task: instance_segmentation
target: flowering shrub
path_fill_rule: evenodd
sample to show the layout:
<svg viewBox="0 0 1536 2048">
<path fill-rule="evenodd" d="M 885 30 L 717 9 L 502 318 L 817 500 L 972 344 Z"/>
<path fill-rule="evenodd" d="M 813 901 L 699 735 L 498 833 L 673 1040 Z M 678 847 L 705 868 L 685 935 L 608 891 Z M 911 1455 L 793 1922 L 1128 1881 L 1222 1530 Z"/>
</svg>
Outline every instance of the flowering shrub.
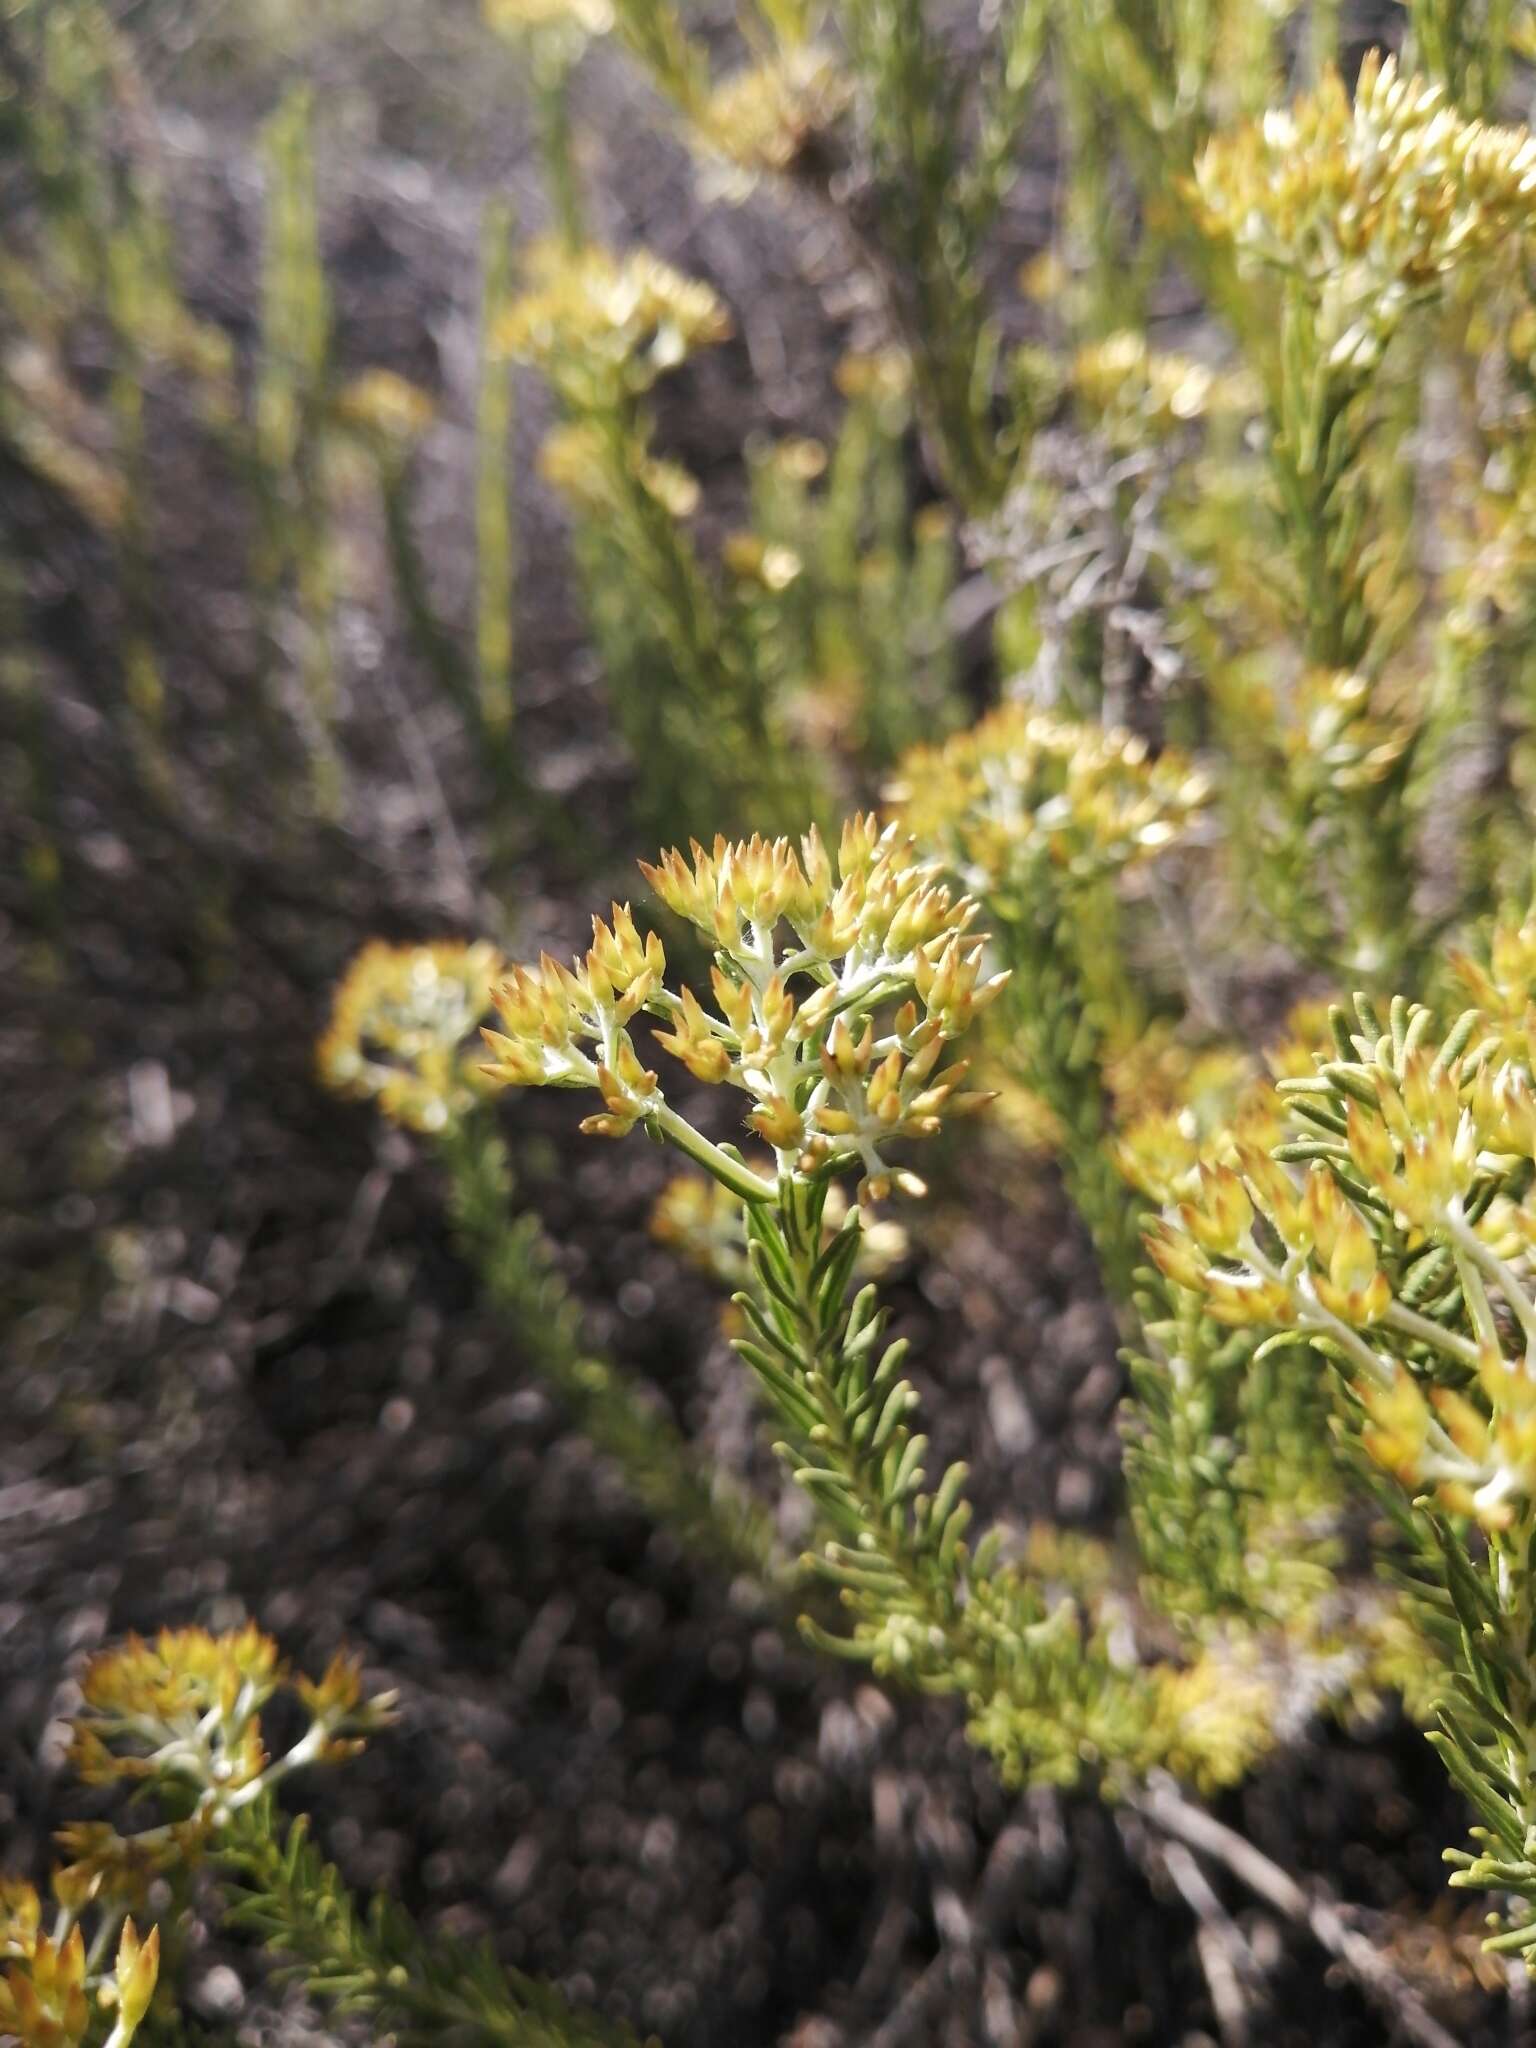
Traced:
<svg viewBox="0 0 1536 2048">
<path fill-rule="evenodd" d="M 74 1722 L 70 1763 L 85 1784 L 130 1786 L 139 1802 L 157 1803 L 169 1818 L 123 1835 L 111 1822 L 74 1823 L 59 1835 L 66 1861 L 53 1873 L 54 1931 L 44 1933 L 39 1893 L 25 1880 L 0 1878 L 0 2034 L 24 2048 L 124 2048 L 143 2028 L 146 2039 L 177 2025 L 177 1977 L 197 1920 L 211 1911 L 228 1926 L 252 1930 L 310 1992 L 341 2014 L 362 2014 L 403 2042 L 426 2043 L 451 2032 L 464 2039 L 525 2041 L 532 2048 L 619 2048 L 633 2038 L 574 2012 L 544 1987 L 501 1971 L 488 1955 L 442 1940 L 426 1947 L 401 1909 L 380 1897 L 362 1912 L 306 1839 L 303 1821 L 284 1827 L 271 1792 L 294 1772 L 347 1759 L 393 1719 L 392 1695 L 365 1696 L 357 1664 L 340 1654 L 317 1681 L 290 1671 L 273 1640 L 249 1625 L 216 1637 L 200 1629 L 165 1630 L 151 1642 L 136 1638 L 91 1658 L 81 1678 L 82 1706 Z M 287 1749 L 272 1757 L 264 1747 L 262 1712 L 282 1692 L 308 1724 Z M 142 1939 L 130 1914 L 149 1910 L 159 1919 Z"/>
<path fill-rule="evenodd" d="M 819 195 L 851 127 L 913 217 L 867 216 L 883 257 L 908 233 L 929 240 L 889 291 L 894 371 L 1001 600 L 996 645 L 1021 652 L 1012 698 L 968 730 L 907 748 L 885 788 L 889 821 L 856 814 L 837 838 L 698 838 L 641 869 L 659 905 L 689 936 L 680 948 L 619 904 L 568 968 L 547 955 L 475 990 L 487 1055 L 470 1082 L 461 1016 L 409 1059 L 465 1077 L 446 1124 L 473 1124 L 501 1088 L 555 1087 L 597 1096 L 583 1132 L 663 1141 L 705 1176 L 667 1189 L 656 1234 L 736 1290 L 730 1330 L 812 1517 L 803 1577 L 776 1577 L 811 1642 L 893 1681 L 964 1698 L 972 1736 L 1011 1781 L 1084 1784 L 1166 1818 L 1169 1777 L 1200 1793 L 1245 1776 L 1308 1710 L 1354 1713 L 1394 1690 L 1424 1719 L 1482 1824 L 1452 1881 L 1533 1902 L 1527 1561 L 1536 1411 L 1528 1397 L 1531 1106 L 1529 926 L 1495 928 L 1485 967 L 1436 943 L 1507 882 L 1474 853 L 1437 923 L 1417 903 L 1421 834 L 1448 758 L 1448 713 L 1526 602 L 1510 545 L 1526 438 L 1491 428 L 1499 475 L 1448 571 L 1407 569 L 1412 414 L 1401 363 L 1439 335 L 1515 362 L 1514 316 L 1470 309 L 1532 225 L 1536 143 L 1458 108 L 1451 89 L 1369 56 L 1352 94 L 1330 70 L 1290 107 L 1215 125 L 1226 87 L 1252 93 L 1267 54 L 1156 44 L 1124 9 L 1101 7 L 1103 43 L 1143 70 L 1149 101 L 1100 105 L 1145 189 L 1166 149 L 1146 124 L 1168 75 L 1198 82 L 1157 116 L 1190 152 L 1145 229 L 1179 250 L 1233 324 L 1235 361 L 1160 351 L 1136 328 L 1016 355 L 1011 426 L 994 415 L 972 245 L 1043 51 L 1036 10 L 1011 9 L 981 102 L 979 154 L 961 177 L 955 132 L 896 140 L 927 33 L 903 7 L 848 7 L 846 71 L 811 40 L 799 10 L 765 10 L 770 55 L 723 85 L 677 15 L 617 5 L 606 25 L 671 104 L 702 155 Z M 912 1147 L 947 1133 L 941 1160 L 994 1142 L 954 1121 L 1001 1091 L 1013 1128 L 1055 1155 L 1117 1308 L 1134 1390 L 1123 1428 L 1137 1598 L 1105 1559 L 973 1529 L 963 1464 L 928 1477 L 914 1394 L 879 1300 L 881 1204 L 925 1201 Z M 799 440 L 753 459 L 758 527 L 727 538 L 718 579 L 679 530 L 703 502 L 694 481 L 657 454 L 638 402 L 665 368 L 726 331 L 718 302 L 642 254 L 616 260 L 581 243 L 546 255 L 501 336 L 544 369 L 564 412 L 543 458 L 632 607 L 611 639 L 618 660 L 645 610 L 719 702 L 694 789 L 758 820 L 780 797 L 732 780 L 731 705 L 753 703 L 764 763 L 787 738 L 783 623 L 799 598 L 828 613 L 805 498 L 826 457 Z M 1230 1027 L 1230 976 L 1200 963 L 1214 929 L 1227 946 L 1252 905 L 1301 962 L 1385 991 L 1401 969 L 1458 980 L 1477 1004 L 1437 1048 L 1425 1007 L 1302 1003 L 1262 1054 Z M 639 1492 L 686 1454 L 610 1428 L 608 1441 Z M 736 1097 L 744 1152 L 674 1077 Z M 1364 1583 L 1349 1562 L 1367 1528 L 1396 1585 Z M 1515 1905 L 1490 1947 L 1523 1952 L 1536 1928 Z M 411 1087 L 372 1081 L 387 1114 L 413 1122 Z M 615 1384 L 585 1410 L 595 1433 L 629 1396 Z M 846 1625 L 829 1628 L 814 1582 L 834 1588 Z M 912 317 L 948 279 L 944 318 Z"/>
<path fill-rule="evenodd" d="M 185 388 L 245 496 L 260 700 L 300 737 L 308 823 L 364 829 L 347 732 L 386 633 L 360 629 L 368 559 L 440 721 L 385 711 L 444 883 L 433 900 L 460 937 L 364 945 L 337 985 L 315 1060 L 322 1085 L 398 1126 L 444 1191 L 455 1245 L 534 1372 L 696 1565 L 883 1682 L 953 1699 L 1004 1783 L 1095 1794 L 1252 1882 L 1256 1863 L 1200 1802 L 1256 1773 L 1318 1713 L 1357 1724 L 1392 1696 L 1424 1724 L 1477 1821 L 1451 1882 L 1489 1895 L 1494 1958 L 1536 1951 L 1536 1070 L 1536 918 L 1527 911 L 1536 751 L 1536 139 L 1500 118 L 1536 42 L 1507 5 L 1412 0 L 1402 49 L 1339 71 L 1339 13 L 1218 0 L 999 0 L 963 45 L 920 0 L 751 0 L 734 47 L 671 0 L 485 0 L 481 55 L 512 43 L 549 189 L 547 231 L 519 246 L 507 204 L 484 210 L 474 385 L 473 622 L 444 612 L 455 579 L 423 559 L 416 475 L 463 414 L 384 366 L 345 367 L 324 264 L 314 96 L 298 88 L 265 124 L 261 293 L 247 391 L 238 350 L 183 304 L 158 184 L 127 144 L 136 90 L 123 41 L 91 0 L 18 0 L 0 34 L 1 110 L 36 196 L 0 285 L 0 453 L 100 539 L 119 603 L 112 735 L 156 818 L 175 817 L 166 691 L 157 656 L 146 382 Z M 96 1791 L 140 1794 L 137 1824 L 71 1822 L 48 1904 L 27 1879 L 0 1885 L 0 2036 L 40 2048 L 174 2038 L 177 1976 L 198 1914 L 256 1932 L 318 1997 L 403 2041 L 622 2038 L 383 1903 L 361 1912 L 277 1797 L 303 1767 L 338 1762 L 389 1718 L 345 1657 L 310 1682 L 254 1627 L 134 1640 L 83 1665 L 70 1765 Z M 1125 1377 L 1121 1529 L 978 1528 L 967 1464 L 933 1456 L 892 1308 L 970 1209 L 1057 1184 L 1096 1269 Z M 657 1391 L 605 1355 L 521 1184 L 512 1093 L 578 1092 L 583 1134 L 675 1154 L 653 1235 L 732 1293 L 720 1318 L 793 1482 L 780 1502 L 717 1470 Z M 632 74 L 714 201 L 779 212 L 808 271 L 836 270 L 836 346 L 792 378 L 779 325 L 708 277 L 702 246 L 614 247 L 596 236 L 576 74 L 588 62 Z M 564 520 L 592 657 L 530 700 L 618 796 L 608 838 L 524 730 L 509 455 L 531 394 L 539 477 Z M 515 957 L 572 886 L 594 900 L 613 838 L 668 845 L 574 960 Z M 1267 1867 L 1259 1880 L 1420 2043 L 1446 2037 L 1340 1916 Z M 751 390 L 754 425 L 726 444 L 676 431 L 693 398 Z M 1227 2038 L 1258 2037 L 1230 1997 L 1264 1973 L 1247 1943 L 1206 1977 Z M 461 832 L 432 754 L 442 742 L 487 786 Z M 27 881 L 49 916 L 60 855 L 43 805 Z M 1181 1889 L 1208 1936 L 1226 1912 L 1198 1871 Z M 115 840 L 77 834 L 109 872 Z"/>
</svg>

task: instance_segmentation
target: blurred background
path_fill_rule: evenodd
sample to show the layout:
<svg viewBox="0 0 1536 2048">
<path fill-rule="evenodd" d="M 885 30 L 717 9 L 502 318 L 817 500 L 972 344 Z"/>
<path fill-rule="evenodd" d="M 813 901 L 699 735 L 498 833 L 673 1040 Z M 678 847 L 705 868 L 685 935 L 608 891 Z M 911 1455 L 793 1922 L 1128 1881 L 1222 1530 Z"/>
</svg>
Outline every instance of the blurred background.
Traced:
<svg viewBox="0 0 1536 2048">
<path fill-rule="evenodd" d="M 8 0 L 0 26 L 0 1276 L 6 1336 L 0 1482 L 0 1834 L 9 1864 L 38 1864 L 67 1805 L 59 1732 L 81 1656 L 127 1628 L 255 1617 L 312 1669 L 344 1641 L 404 1697 L 403 1726 L 316 1795 L 326 1844 L 346 1871 L 677 2048 L 1214 2040 L 1188 1916 L 1132 1815 L 998 1785 L 947 1702 L 890 1701 L 856 1670 L 815 1660 L 745 1579 L 699 1570 L 574 1427 L 452 1239 L 432 1150 L 320 1085 L 314 1053 L 338 978 L 365 939 L 489 938 L 519 954 L 571 950 L 662 834 L 781 822 L 877 799 L 903 746 L 963 725 L 998 694 L 997 601 L 890 352 L 889 306 L 849 224 L 813 197 L 697 157 L 624 50 L 460 0 Z M 576 205 L 583 237 L 646 249 L 715 292 L 731 323 L 646 397 L 697 555 L 735 579 L 719 646 L 758 619 L 781 689 L 789 801 L 721 751 L 715 814 L 663 700 L 682 658 L 601 603 L 616 515 L 539 452 L 573 403 L 558 374 L 511 362 L 499 322 Z M 887 1272 L 941 1455 L 966 1455 L 985 1510 L 1103 1532 L 1119 1507 L 1117 1331 L 1088 1242 L 1050 1175 L 1000 1143 L 985 1169 L 941 1164 L 921 1243 L 893 1240 Z M 586 1145 L 559 1095 L 505 1110 L 519 1199 L 541 1218 L 588 1337 L 726 1470 L 774 1500 L 780 1483 L 721 1335 L 719 1290 L 653 1234 L 665 1164 L 645 1147 Z M 1329 1872 L 1454 2004 L 1468 2042 L 1519 2039 L 1520 2016 L 1480 1988 L 1473 1936 L 1442 1894 L 1438 1844 L 1457 1835 L 1456 1803 L 1417 1734 L 1388 1712 L 1363 1733 L 1319 1726 L 1227 1803 L 1231 1818 L 1287 1868 Z M 1040 341 L 1063 208 L 1060 92 L 1043 88 L 986 245 L 1005 347 Z M 1384 2025 L 1305 1942 L 1273 1929 L 1278 2041 L 1376 2043 Z M 329 2038 L 234 1947 L 210 1940 L 191 2009 L 251 2042 Z M 1155 304 L 1166 333 L 1199 334 L 1200 298 L 1175 275 Z M 723 64 L 741 43 L 730 8 L 705 5 L 689 24 Z M 940 12 L 960 76 L 982 26 L 960 5 Z M 1402 27 L 1387 7 L 1349 10 L 1346 49 Z M 816 569 L 815 613 L 759 609 Z M 829 462 L 843 510 L 806 509 Z"/>
</svg>

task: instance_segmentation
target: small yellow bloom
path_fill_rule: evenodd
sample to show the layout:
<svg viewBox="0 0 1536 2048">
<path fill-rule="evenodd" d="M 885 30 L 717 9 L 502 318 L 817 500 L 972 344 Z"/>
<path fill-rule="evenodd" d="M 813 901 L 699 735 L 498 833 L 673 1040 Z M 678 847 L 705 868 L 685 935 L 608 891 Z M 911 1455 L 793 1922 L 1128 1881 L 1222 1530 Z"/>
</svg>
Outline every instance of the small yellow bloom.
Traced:
<svg viewBox="0 0 1536 2048">
<path fill-rule="evenodd" d="M 1358 1390 L 1369 1421 L 1360 1433 L 1364 1446 L 1371 1458 L 1412 1492 L 1420 1489 L 1431 1419 L 1430 1411 L 1420 1390 L 1406 1369 L 1399 1369 L 1389 1387 L 1380 1388 L 1367 1384 Z"/>
<path fill-rule="evenodd" d="M 474 1104 L 484 1087 L 468 1049 L 481 1019 L 491 1010 L 492 990 L 503 966 L 494 946 L 443 942 L 397 948 L 375 940 L 360 950 L 335 994 L 330 1022 L 316 1049 L 321 1078 L 339 1094 L 377 1100 L 385 1114 L 415 1130 L 440 1131 Z"/>
<path fill-rule="evenodd" d="M 789 171 L 840 118 L 852 101 L 852 82 L 829 52 L 808 43 L 782 51 L 725 79 L 709 94 L 693 126 L 696 139 L 750 180 L 760 174 L 783 174 Z"/>
<path fill-rule="evenodd" d="M 1253 1223 L 1253 1208 L 1239 1175 L 1226 1166 L 1202 1163 L 1198 1170 L 1198 1201 L 1181 1204 L 1179 1213 L 1186 1230 L 1208 1253 L 1235 1256 Z"/>
<path fill-rule="evenodd" d="M 562 30 L 583 37 L 595 37 L 607 33 L 614 23 L 610 0 L 483 0 L 483 13 L 487 24 L 499 33 L 513 38 Z"/>
<path fill-rule="evenodd" d="M 752 1111 L 748 1120 L 751 1128 L 768 1143 L 780 1151 L 797 1151 L 805 1140 L 804 1120 L 785 1097 L 775 1094 Z"/>
<path fill-rule="evenodd" d="M 560 242 L 539 243 L 528 258 L 529 289 L 508 308 L 496 332 L 497 345 L 515 358 L 532 362 L 579 403 L 590 404 L 614 389 L 642 390 L 700 348 L 725 340 L 732 330 L 728 314 L 710 286 L 688 278 L 646 250 L 634 250 L 618 257 L 595 245 L 573 251 Z"/>
<path fill-rule="evenodd" d="M 1392 1303 L 1390 1284 L 1378 1265 L 1373 1237 L 1352 1205 L 1341 1202 L 1342 1213 L 1332 1235 L 1327 1274 L 1317 1276 L 1313 1284 L 1323 1306 L 1348 1323 L 1364 1326 L 1380 1320 Z"/>
<path fill-rule="evenodd" d="M 141 1942 L 130 1916 L 123 1926 L 116 1958 L 115 1975 L 118 2014 L 122 2040 L 126 2042 L 141 2023 L 148 2009 L 157 1982 L 160 1950 L 158 1926 L 151 1929 L 147 1937 Z"/>
<path fill-rule="evenodd" d="M 1200 224 L 1211 237 L 1231 241 L 1245 259 L 1288 268 L 1328 298 L 1332 340 L 1341 362 L 1378 349 L 1406 294 L 1432 285 L 1448 270 L 1504 250 L 1536 220 L 1536 142 L 1525 129 L 1492 127 L 1459 117 L 1439 85 L 1400 76 L 1394 59 L 1370 52 L 1362 65 L 1352 104 L 1335 72 L 1293 105 L 1209 142 L 1197 165 L 1192 186 Z"/>
<path fill-rule="evenodd" d="M 904 757 L 891 790 L 903 823 L 921 844 L 937 848 L 962 875 L 988 890 L 1007 883 L 1018 887 L 1040 867 L 1081 879 L 1122 870 L 1158 855 L 1187 837 L 1210 797 L 1207 779 L 1175 748 L 1153 757 L 1145 742 L 1136 735 L 1063 720 L 1010 703 L 984 718 L 975 728 L 937 747 L 917 747 Z"/>
<path fill-rule="evenodd" d="M 378 367 L 361 373 L 343 389 L 336 402 L 337 417 L 345 425 L 394 447 L 407 448 L 432 424 L 435 409 L 431 396 L 396 373 Z"/>
</svg>

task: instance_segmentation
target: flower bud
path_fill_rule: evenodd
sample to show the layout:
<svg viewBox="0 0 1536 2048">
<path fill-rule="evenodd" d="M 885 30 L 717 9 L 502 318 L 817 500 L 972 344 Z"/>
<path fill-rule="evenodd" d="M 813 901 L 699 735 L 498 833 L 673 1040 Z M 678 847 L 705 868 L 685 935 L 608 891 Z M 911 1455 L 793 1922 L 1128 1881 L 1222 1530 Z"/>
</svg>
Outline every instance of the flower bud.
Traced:
<svg viewBox="0 0 1536 2048">
<path fill-rule="evenodd" d="M 131 1916 L 124 1923 L 117 1953 L 115 1974 L 118 1997 L 119 2024 L 126 2042 L 145 2017 L 157 1983 L 160 1950 L 159 1929 L 154 1926 L 141 1944 Z"/>
</svg>

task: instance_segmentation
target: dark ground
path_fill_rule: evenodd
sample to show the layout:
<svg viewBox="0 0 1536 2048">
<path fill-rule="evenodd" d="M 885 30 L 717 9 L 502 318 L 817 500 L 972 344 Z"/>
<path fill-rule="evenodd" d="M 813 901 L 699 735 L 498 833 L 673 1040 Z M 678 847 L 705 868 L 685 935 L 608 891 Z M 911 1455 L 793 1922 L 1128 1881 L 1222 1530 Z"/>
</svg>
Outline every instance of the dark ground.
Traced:
<svg viewBox="0 0 1536 2048">
<path fill-rule="evenodd" d="M 406 1141 L 318 1089 L 310 1053 L 334 980 L 361 939 L 491 929 L 525 947 L 573 943 L 639 847 L 625 824 L 626 775 L 575 620 L 557 521 L 529 474 L 542 400 L 523 385 L 519 721 L 535 776 L 572 833 L 524 832 L 508 865 L 472 759 L 389 613 L 371 515 L 357 512 L 355 592 L 344 611 L 346 822 L 333 828 L 302 815 L 303 762 L 244 593 L 240 500 L 169 388 L 151 393 L 157 632 L 171 686 L 168 795 L 135 773 L 122 718 L 118 599 L 99 543 L 24 470 L 0 469 L 0 549 L 14 565 L 7 636 L 27 653 L 3 700 L 1 1283 L 10 1325 L 0 1472 L 0 1824 L 9 1864 L 37 1865 L 69 1803 L 58 1738 L 80 1656 L 126 1628 L 254 1615 L 310 1666 L 345 1639 L 404 1697 L 403 1725 L 312 1792 L 326 1844 L 357 1883 L 392 1885 L 431 1920 L 491 1935 L 504 1956 L 683 2048 L 1207 2042 L 1216 2031 L 1188 1913 L 1137 1827 L 1086 1800 L 1004 1794 L 947 1705 L 896 1699 L 809 1656 L 749 1595 L 692 1570 L 531 1380 L 448 1244 L 435 1177 Z M 343 19 L 279 62 L 210 13 L 164 8 L 141 42 L 160 103 L 189 297 L 250 348 L 259 211 L 250 133 L 280 74 L 302 63 L 323 89 L 327 250 L 348 362 L 392 366 L 437 390 L 443 411 L 422 455 L 417 512 L 446 616 L 466 615 L 476 209 L 494 185 L 539 218 L 509 55 L 491 68 L 459 9 L 424 32 L 405 5 L 376 32 Z M 1016 1205 L 951 1174 L 934 1238 L 894 1285 L 940 1450 L 970 1458 L 982 1510 L 1107 1530 L 1117 1504 L 1114 1330 L 1056 1188 Z M 618 240 L 641 236 L 722 288 L 743 336 L 679 379 L 665 406 L 668 444 L 727 497 L 745 432 L 826 420 L 830 360 L 860 316 L 824 229 L 771 208 L 709 206 L 620 73 L 598 61 L 583 83 L 601 225 Z M 1474 1988 L 1437 1859 L 1462 1822 L 1420 1737 L 1395 1723 L 1355 1738 L 1318 1726 L 1223 1810 L 1287 1869 L 1327 1879 L 1404 1958 L 1469 2045 L 1522 2039 L 1520 2016 Z M 717 1299 L 646 1235 L 660 1164 L 648 1151 L 580 1142 L 561 1098 L 508 1104 L 513 1151 L 603 1344 L 761 1487 L 778 1485 L 717 1332 Z M 1236 1889 L 1228 1902 L 1275 1960 L 1268 2041 L 1357 2048 L 1389 2033 L 1303 1935 L 1268 1929 Z M 310 2023 L 263 2000 L 242 1954 L 213 1945 L 194 1997 L 266 2039 L 303 2037 Z M 1025 183 L 1007 261 L 1027 253 L 1049 182 Z M 35 880 L 42 843 L 62 862 L 55 888 Z M 1396 1936 L 1397 1915 L 1446 1937 Z"/>
</svg>

